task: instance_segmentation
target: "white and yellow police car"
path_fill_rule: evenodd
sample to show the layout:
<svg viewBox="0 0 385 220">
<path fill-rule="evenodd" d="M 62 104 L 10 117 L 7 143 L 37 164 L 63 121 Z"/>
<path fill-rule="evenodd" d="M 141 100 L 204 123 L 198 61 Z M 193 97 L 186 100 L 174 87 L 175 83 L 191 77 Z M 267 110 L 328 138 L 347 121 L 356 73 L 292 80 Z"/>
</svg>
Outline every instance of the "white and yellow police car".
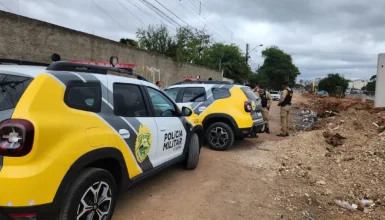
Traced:
<svg viewBox="0 0 385 220">
<path fill-rule="evenodd" d="M 128 188 L 131 184 L 173 164 L 182 162 L 186 169 L 195 169 L 198 164 L 200 151 L 203 141 L 203 128 L 190 108 L 178 108 L 177 104 L 162 91 L 139 75 L 129 71 L 111 67 L 106 67 L 77 63 L 58 61 L 47 65 L 28 62 L 18 65 L 0 64 L 0 219 L 36 220 L 82 220 L 89 219 L 108 220 L 112 217 L 119 192 Z M 116 64 L 116 59 L 112 59 L 112 65 Z"/>
</svg>

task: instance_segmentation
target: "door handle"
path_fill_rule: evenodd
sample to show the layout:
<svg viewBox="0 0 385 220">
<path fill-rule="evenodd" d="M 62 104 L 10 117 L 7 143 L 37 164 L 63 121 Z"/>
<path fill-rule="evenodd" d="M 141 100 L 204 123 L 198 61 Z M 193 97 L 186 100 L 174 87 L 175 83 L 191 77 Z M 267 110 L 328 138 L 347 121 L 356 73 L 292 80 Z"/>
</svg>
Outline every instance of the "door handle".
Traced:
<svg viewBox="0 0 385 220">
<path fill-rule="evenodd" d="M 121 138 L 128 139 L 130 136 L 130 132 L 128 130 L 124 129 L 120 129 L 119 132 L 119 134 L 123 137 Z"/>
<path fill-rule="evenodd" d="M 161 131 L 166 131 L 166 128 L 165 127 L 161 127 L 160 130 Z"/>
</svg>

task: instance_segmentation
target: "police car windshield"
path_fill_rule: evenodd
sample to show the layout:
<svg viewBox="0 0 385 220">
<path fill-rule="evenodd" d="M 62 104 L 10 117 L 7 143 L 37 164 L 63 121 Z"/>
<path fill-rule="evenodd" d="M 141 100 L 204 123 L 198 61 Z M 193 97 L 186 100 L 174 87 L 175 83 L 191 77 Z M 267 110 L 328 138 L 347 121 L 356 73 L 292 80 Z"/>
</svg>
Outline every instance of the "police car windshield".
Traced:
<svg viewBox="0 0 385 220">
<path fill-rule="evenodd" d="M 276 91 L 271 91 L 270 94 L 278 94 L 278 92 Z"/>
<path fill-rule="evenodd" d="M 10 109 L 15 108 L 19 100 L 28 86 L 32 80 L 32 79 L 27 77 L 4 74 L 0 73 L 0 111 L 2 111 Z"/>
</svg>

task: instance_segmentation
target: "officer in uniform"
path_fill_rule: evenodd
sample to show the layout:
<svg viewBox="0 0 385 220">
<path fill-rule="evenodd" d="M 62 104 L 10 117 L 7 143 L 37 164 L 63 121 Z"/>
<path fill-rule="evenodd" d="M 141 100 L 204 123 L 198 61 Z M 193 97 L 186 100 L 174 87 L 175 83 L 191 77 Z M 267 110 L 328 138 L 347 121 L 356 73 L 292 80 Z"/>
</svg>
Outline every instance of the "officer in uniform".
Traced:
<svg viewBox="0 0 385 220">
<path fill-rule="evenodd" d="M 284 91 L 283 89 L 282 94 L 278 104 L 281 108 L 280 110 L 281 124 L 281 133 L 276 136 L 282 137 L 286 137 L 289 136 L 288 129 L 289 131 L 289 116 L 291 107 L 291 103 L 293 95 L 293 93 L 292 89 L 289 88 L 288 82 L 285 82 L 283 86 L 284 87 Z"/>
<path fill-rule="evenodd" d="M 266 133 L 270 133 L 269 128 L 269 112 L 272 101 L 272 98 L 269 92 L 265 91 L 264 87 L 260 85 L 257 87 L 258 94 L 261 99 L 262 109 L 262 115 L 265 122 L 265 131 Z"/>
</svg>

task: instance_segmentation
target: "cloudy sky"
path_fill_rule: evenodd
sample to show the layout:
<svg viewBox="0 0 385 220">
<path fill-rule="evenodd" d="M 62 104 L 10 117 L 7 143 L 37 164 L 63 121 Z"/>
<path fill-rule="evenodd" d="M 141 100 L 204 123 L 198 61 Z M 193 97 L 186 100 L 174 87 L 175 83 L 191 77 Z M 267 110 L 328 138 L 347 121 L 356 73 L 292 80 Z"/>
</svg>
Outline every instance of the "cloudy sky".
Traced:
<svg viewBox="0 0 385 220">
<path fill-rule="evenodd" d="M 212 36 L 214 41 L 218 42 L 235 43 L 245 49 L 246 43 L 250 43 L 250 49 L 256 48 L 251 54 L 251 64 L 254 69 L 263 63 L 260 50 L 275 44 L 293 56 L 294 63 L 300 68 L 301 74 L 300 79 L 311 79 L 324 76 L 328 73 L 338 72 L 351 79 L 360 78 L 368 79 L 376 72 L 377 54 L 382 52 L 385 47 L 385 0 L 325 0 L 321 1 L 311 0 L 240 0 L 236 1 L 224 0 L 0 0 L 0 10 L 11 11 L 26 16 L 111 39 L 118 40 L 123 37 L 128 38 L 135 38 L 135 33 L 138 28 L 146 27 L 150 24 L 157 24 L 164 23 L 173 31 L 179 26 L 188 24 L 199 29 L 205 28 Z M 255 47 L 262 43 L 264 47 Z M 200 1 L 202 6 L 200 11 Z"/>
</svg>

